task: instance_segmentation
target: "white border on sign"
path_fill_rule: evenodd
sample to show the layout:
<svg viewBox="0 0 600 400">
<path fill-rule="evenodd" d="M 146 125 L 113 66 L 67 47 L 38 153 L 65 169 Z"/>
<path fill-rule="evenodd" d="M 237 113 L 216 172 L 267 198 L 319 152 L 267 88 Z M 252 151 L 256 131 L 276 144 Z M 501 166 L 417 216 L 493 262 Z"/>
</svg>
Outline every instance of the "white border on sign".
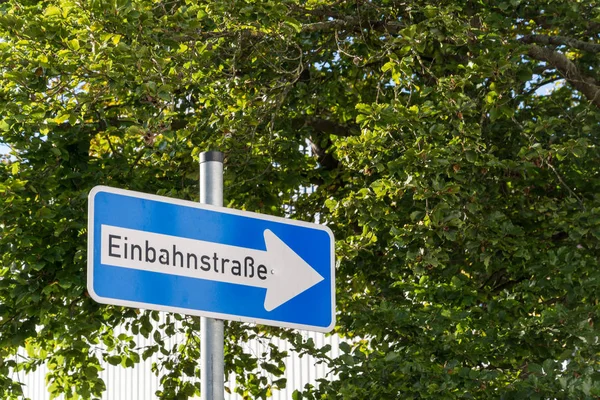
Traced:
<svg viewBox="0 0 600 400">
<path fill-rule="evenodd" d="M 88 195 L 88 251 L 87 264 L 88 268 L 87 281 L 87 289 L 92 299 L 100 303 L 105 304 L 185 314 L 232 321 L 253 323 L 279 327 L 307 330 L 328 333 L 335 327 L 335 241 L 333 233 L 328 227 L 317 224 L 247 211 L 238 210 L 190 201 L 172 198 L 100 185 L 93 188 Z M 95 195 L 101 192 L 113 193 L 125 196 L 207 210 L 228 214 L 305 227 L 324 231 L 329 235 L 330 241 L 331 313 L 332 319 L 330 325 L 324 327 L 285 322 L 275 320 L 250 318 L 227 314 L 175 307 L 103 297 L 94 292 L 93 272 L 94 268 L 94 207 Z"/>
</svg>

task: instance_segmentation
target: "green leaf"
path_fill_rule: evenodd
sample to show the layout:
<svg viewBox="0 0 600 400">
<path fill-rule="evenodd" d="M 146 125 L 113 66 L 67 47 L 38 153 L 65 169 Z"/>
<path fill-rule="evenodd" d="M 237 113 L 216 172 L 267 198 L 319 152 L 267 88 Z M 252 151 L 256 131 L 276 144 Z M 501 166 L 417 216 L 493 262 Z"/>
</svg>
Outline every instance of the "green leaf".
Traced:
<svg viewBox="0 0 600 400">
<path fill-rule="evenodd" d="M 284 17 L 284 20 L 285 24 L 291 27 L 295 30 L 296 33 L 300 33 L 302 29 L 302 25 L 300 22 L 293 18 L 289 17 Z"/>
<path fill-rule="evenodd" d="M 70 49 L 75 51 L 79 50 L 80 46 L 79 41 L 76 39 L 72 39 L 67 42 L 68 46 Z"/>
<path fill-rule="evenodd" d="M 537 374 L 541 374 L 543 373 L 543 369 L 541 365 L 535 363 L 532 363 L 528 364 L 527 368 L 530 373 Z"/>
<path fill-rule="evenodd" d="M 57 16 L 61 16 L 62 14 L 62 12 L 60 8 L 51 5 L 46 8 L 44 12 L 44 15 L 48 17 Z"/>
<path fill-rule="evenodd" d="M 117 355 L 113 355 L 106 358 L 106 361 L 113 366 L 121 364 L 122 360 L 122 357 Z"/>
</svg>

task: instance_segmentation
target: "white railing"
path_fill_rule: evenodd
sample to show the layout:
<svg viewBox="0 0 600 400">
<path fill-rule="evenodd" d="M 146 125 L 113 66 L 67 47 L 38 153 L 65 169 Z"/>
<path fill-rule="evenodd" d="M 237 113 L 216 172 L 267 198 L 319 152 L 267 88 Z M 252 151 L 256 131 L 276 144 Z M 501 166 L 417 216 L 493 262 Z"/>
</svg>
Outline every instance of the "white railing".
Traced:
<svg viewBox="0 0 600 400">
<path fill-rule="evenodd" d="M 101 400 L 148 400 L 157 399 L 155 392 L 160 389 L 159 378 L 151 370 L 152 363 L 158 361 L 158 355 L 154 355 L 146 360 L 142 360 L 132 368 L 127 368 L 105 364 L 101 376 L 105 383 L 107 389 Z M 292 351 L 289 344 L 285 341 L 274 337 L 270 343 L 274 344 L 289 354 L 285 362 L 286 368 L 284 375 L 288 382 L 285 389 L 273 391 L 273 400 L 289 400 L 295 390 L 302 390 L 306 384 L 317 385 L 317 379 L 323 378 L 332 379 L 328 369 L 324 364 L 316 364 L 316 360 L 310 356 L 301 357 Z M 50 400 L 50 395 L 46 389 L 45 377 L 48 370 L 46 366 L 42 365 L 34 372 L 27 374 L 21 372 L 11 377 L 24 383 L 24 397 L 33 400 Z M 330 356 L 336 358 L 339 354 L 339 338 L 334 335 L 330 336 L 320 333 L 302 331 L 303 338 L 314 340 L 317 349 L 326 345 L 331 345 Z M 253 339 L 244 346 L 245 353 L 260 355 L 268 349 L 268 345 L 263 338 L 262 343 Z M 230 376 L 226 386 L 230 388 L 232 394 L 226 393 L 225 398 L 229 400 L 241 400 L 241 396 L 234 393 L 235 381 L 235 376 Z M 155 343 L 152 337 L 144 338 L 141 334 L 133 337 L 137 347 L 151 346 Z M 183 341 L 183 337 L 176 336 L 165 339 L 167 348 Z"/>
</svg>

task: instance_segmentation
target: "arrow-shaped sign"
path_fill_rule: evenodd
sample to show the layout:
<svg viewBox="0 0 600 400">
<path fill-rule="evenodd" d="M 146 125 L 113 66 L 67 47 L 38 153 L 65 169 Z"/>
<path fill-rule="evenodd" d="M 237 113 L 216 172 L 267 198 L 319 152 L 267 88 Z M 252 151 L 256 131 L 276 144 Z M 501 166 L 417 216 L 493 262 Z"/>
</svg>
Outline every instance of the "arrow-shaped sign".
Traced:
<svg viewBox="0 0 600 400">
<path fill-rule="evenodd" d="M 101 251 L 101 264 L 227 283 L 265 288 L 266 292 L 264 307 L 266 311 L 271 311 L 325 279 L 270 230 L 264 230 L 264 236 L 266 251 L 245 248 L 210 242 L 106 225 L 101 225 L 102 240 Z"/>
<path fill-rule="evenodd" d="M 88 294 L 100 303 L 276 326 L 329 332 L 335 326 L 335 279 L 334 236 L 327 227 L 317 224 L 114 188 L 98 186 L 89 193 L 88 232 Z"/>
</svg>

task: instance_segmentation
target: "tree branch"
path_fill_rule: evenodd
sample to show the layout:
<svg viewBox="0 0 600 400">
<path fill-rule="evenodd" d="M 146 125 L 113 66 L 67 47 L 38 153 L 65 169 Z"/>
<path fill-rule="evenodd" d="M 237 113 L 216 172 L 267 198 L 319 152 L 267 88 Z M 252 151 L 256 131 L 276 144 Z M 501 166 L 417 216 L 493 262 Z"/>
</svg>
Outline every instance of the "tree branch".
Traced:
<svg viewBox="0 0 600 400">
<path fill-rule="evenodd" d="M 522 277 L 514 280 L 509 280 L 498 285 L 493 288 L 492 287 L 492 292 L 495 293 L 499 293 L 504 290 L 507 290 L 524 281 L 528 279 L 529 278 Z"/>
<path fill-rule="evenodd" d="M 557 46 L 564 45 L 584 51 L 594 53 L 600 53 L 600 44 L 591 43 L 567 37 L 561 36 L 535 35 L 526 35 L 520 40 L 524 43 L 531 44 L 549 45 L 553 45 Z"/>
<path fill-rule="evenodd" d="M 573 87 L 578 90 L 593 104 L 600 108 L 600 85 L 592 78 L 581 74 L 576 65 L 563 54 L 548 48 L 535 45 L 531 45 L 528 50 L 528 54 L 531 58 L 548 63 L 558 70 Z"/>
<path fill-rule="evenodd" d="M 309 140 L 313 154 L 321 166 L 327 170 L 333 170 L 337 168 L 339 164 L 338 160 L 330 153 L 331 141 L 330 135 L 343 136 L 349 136 L 359 131 L 358 127 L 343 125 L 330 120 L 319 118 L 312 118 L 307 121 L 302 122 L 304 126 L 311 128 L 311 132 Z"/>
<path fill-rule="evenodd" d="M 530 86 L 529 90 L 527 90 L 522 94 L 526 97 L 528 97 L 542 87 L 549 84 L 559 81 L 563 80 L 565 79 L 561 76 L 553 76 L 555 77 L 548 78 Z"/>
<path fill-rule="evenodd" d="M 302 32 L 308 32 L 308 33 L 325 31 L 340 30 L 360 31 L 364 28 L 367 27 L 372 30 L 378 32 L 391 34 L 395 34 L 405 27 L 404 23 L 397 21 L 379 21 L 371 23 L 367 21 L 361 21 L 361 19 L 354 17 L 347 16 L 341 18 L 318 22 L 306 24 L 302 26 Z"/>
<path fill-rule="evenodd" d="M 556 169 L 550 162 L 546 161 L 546 163 L 548 166 L 554 173 L 561 184 L 566 188 L 570 195 L 574 196 L 578 201 L 583 209 L 584 210 L 585 210 L 585 206 L 583 201 L 566 183 L 562 178 Z"/>
<path fill-rule="evenodd" d="M 337 136 L 342 136 L 344 137 L 349 136 L 358 131 L 358 127 L 342 125 L 330 120 L 315 118 L 316 119 L 311 119 L 305 124 L 314 130 L 321 133 L 328 134 L 333 134 Z"/>
</svg>

